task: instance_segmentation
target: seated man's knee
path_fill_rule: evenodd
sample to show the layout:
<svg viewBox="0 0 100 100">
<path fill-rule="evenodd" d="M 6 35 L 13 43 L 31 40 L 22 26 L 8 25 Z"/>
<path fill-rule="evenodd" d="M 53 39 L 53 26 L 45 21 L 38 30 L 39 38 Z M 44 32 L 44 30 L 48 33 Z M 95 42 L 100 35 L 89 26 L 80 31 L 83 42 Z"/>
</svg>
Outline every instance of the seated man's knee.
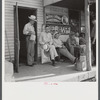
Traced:
<svg viewBox="0 0 100 100">
<path fill-rule="evenodd" d="M 55 46 L 53 45 L 50 46 L 52 47 L 50 48 L 55 49 Z"/>
</svg>

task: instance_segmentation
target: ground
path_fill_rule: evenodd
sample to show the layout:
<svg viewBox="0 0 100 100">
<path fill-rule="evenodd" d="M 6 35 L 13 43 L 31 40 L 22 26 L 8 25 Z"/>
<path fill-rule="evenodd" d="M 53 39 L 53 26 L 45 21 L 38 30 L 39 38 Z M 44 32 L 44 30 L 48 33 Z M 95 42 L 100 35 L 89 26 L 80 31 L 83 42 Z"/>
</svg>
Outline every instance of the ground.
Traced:
<svg viewBox="0 0 100 100">
<path fill-rule="evenodd" d="M 90 78 L 92 78 L 96 76 L 96 67 L 94 67 L 93 66 L 92 71 L 87 71 L 83 72 L 79 71 L 76 70 L 74 65 L 69 62 L 65 63 L 67 62 L 58 62 L 55 67 L 51 65 L 51 63 L 44 64 L 40 64 L 40 63 L 32 67 L 26 66 L 22 64 L 19 68 L 19 73 L 14 73 L 14 80 L 17 82 L 30 82 L 28 81 L 37 82 L 67 82 L 69 81 L 74 82 L 86 80 Z"/>
</svg>

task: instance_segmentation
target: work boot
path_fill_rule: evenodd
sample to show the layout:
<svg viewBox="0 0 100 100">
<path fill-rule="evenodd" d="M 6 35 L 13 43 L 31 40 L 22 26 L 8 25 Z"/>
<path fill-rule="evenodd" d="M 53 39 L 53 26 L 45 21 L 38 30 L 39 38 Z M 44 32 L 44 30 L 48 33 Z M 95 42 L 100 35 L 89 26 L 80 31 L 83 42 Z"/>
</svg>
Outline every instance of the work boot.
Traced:
<svg viewBox="0 0 100 100">
<path fill-rule="evenodd" d="M 51 60 L 52 62 L 52 66 L 55 66 L 55 60 Z"/>
</svg>

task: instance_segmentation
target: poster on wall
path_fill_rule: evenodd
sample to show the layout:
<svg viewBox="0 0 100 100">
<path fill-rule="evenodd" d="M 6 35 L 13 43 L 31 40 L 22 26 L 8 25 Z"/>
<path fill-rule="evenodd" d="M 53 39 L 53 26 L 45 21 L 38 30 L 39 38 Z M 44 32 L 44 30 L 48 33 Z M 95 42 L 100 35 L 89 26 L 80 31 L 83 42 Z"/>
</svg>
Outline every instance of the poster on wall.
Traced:
<svg viewBox="0 0 100 100">
<path fill-rule="evenodd" d="M 61 34 L 62 35 L 68 35 L 70 32 L 70 27 L 68 25 L 64 26 L 60 25 L 48 25 L 52 34 L 53 35 L 55 31 Z"/>
<path fill-rule="evenodd" d="M 45 21 L 46 19 L 46 24 L 52 24 L 65 25 L 69 25 L 69 23 L 68 16 L 64 15 L 51 14 L 46 14 L 46 18 Z"/>
</svg>

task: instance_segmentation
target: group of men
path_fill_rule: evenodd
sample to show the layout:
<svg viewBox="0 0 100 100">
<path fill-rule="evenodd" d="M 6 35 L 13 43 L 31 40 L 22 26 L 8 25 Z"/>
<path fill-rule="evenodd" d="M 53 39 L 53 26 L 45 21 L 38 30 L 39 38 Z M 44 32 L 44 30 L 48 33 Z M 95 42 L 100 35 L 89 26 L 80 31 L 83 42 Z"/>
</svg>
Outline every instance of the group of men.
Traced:
<svg viewBox="0 0 100 100">
<path fill-rule="evenodd" d="M 54 41 L 53 45 L 58 48 L 59 46 L 60 52 L 61 54 L 67 57 L 75 63 L 79 58 L 79 54 L 78 56 L 76 55 L 75 57 L 75 52 L 74 48 L 77 47 L 76 52 L 79 52 L 79 50 L 78 46 L 81 44 L 86 44 L 85 38 L 85 34 L 84 33 L 80 35 L 82 36 L 80 37 L 79 38 L 79 33 L 71 32 L 69 36 L 69 38 L 63 46 L 63 42 L 62 44 L 61 41 L 57 40 L 59 36 L 57 36 L 57 34 L 59 35 L 59 33 L 57 33 L 55 34 L 55 38 L 52 40 Z M 35 53 L 34 46 L 36 42 L 36 36 L 34 27 L 34 23 L 38 20 L 36 20 L 36 16 L 32 15 L 27 18 L 29 18 L 29 22 L 25 25 L 23 30 L 23 34 L 26 35 L 27 52 L 27 65 L 29 66 L 33 66 L 34 64 L 34 55 Z M 92 46 L 95 46 L 96 41 L 95 41 L 96 39 L 94 34 L 92 34 L 91 37 L 92 41 L 93 40 L 92 42 Z M 60 44 L 58 47 L 56 42 L 58 42 L 58 44 Z M 56 56 L 58 56 L 57 53 Z M 54 66 L 54 61 L 53 64 Z M 95 28 L 94 29 L 95 31 Z"/>
</svg>

